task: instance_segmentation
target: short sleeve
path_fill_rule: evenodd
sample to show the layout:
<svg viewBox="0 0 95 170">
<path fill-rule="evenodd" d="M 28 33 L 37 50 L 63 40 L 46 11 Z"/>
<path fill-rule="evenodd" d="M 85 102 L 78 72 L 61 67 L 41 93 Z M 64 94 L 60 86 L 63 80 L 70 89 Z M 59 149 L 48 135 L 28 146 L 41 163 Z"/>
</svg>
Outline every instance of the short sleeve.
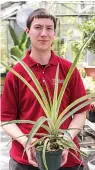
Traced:
<svg viewBox="0 0 95 170">
<path fill-rule="evenodd" d="M 17 119 L 18 115 L 18 94 L 17 81 L 16 76 L 15 76 L 10 72 L 8 72 L 6 78 L 3 91 L 1 99 L 1 121 L 8 121 Z"/>
<path fill-rule="evenodd" d="M 82 80 L 79 72 L 77 68 L 76 67 L 72 75 L 70 82 L 70 103 L 74 102 L 75 100 L 81 97 L 86 95 L 86 91 Z M 77 112 L 78 113 L 83 112 L 89 110 L 90 106 L 91 105 L 88 105 L 84 107 Z M 78 103 L 77 107 L 79 105 Z"/>
</svg>

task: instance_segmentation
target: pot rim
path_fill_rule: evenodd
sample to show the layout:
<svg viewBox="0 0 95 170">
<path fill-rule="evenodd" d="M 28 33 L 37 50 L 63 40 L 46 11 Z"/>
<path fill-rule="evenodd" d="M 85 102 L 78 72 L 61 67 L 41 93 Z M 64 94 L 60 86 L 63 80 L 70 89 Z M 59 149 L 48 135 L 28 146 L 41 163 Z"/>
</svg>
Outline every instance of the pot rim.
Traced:
<svg viewBox="0 0 95 170">
<path fill-rule="evenodd" d="M 95 170 L 95 164 L 91 163 L 94 161 L 95 161 L 95 159 L 91 159 L 93 160 L 88 161 L 88 166 L 91 170 Z"/>
<path fill-rule="evenodd" d="M 62 153 L 63 150 L 61 149 L 59 149 L 55 151 L 46 151 L 47 156 L 49 154 L 53 154 L 51 155 L 55 154 L 53 155 L 57 154 L 58 154 L 58 155 Z M 43 151 L 41 150 L 37 150 L 36 148 L 36 151 L 41 153 Z"/>
</svg>

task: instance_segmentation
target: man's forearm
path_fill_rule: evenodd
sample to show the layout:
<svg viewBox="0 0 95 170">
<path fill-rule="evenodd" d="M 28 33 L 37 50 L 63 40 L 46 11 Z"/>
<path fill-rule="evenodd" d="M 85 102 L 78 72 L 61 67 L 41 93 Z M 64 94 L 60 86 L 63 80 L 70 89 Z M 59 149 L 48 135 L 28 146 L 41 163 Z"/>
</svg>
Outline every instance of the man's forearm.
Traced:
<svg viewBox="0 0 95 170">
<path fill-rule="evenodd" d="M 75 114 L 68 128 L 70 129 L 71 128 L 77 128 L 69 131 L 69 132 L 72 138 L 72 139 L 81 131 L 77 129 L 82 129 L 83 126 L 85 122 L 86 118 L 86 112 L 82 112 L 84 113 L 76 114 Z"/>
<path fill-rule="evenodd" d="M 9 136 L 17 141 L 22 145 L 24 146 L 22 147 L 24 147 L 27 140 L 27 137 L 26 136 L 20 137 L 18 137 L 24 135 L 24 134 L 19 128 L 16 124 L 7 124 L 9 125 L 4 125 L 3 128 L 4 130 Z M 4 123 L 6 122 L 2 122 L 2 124 Z"/>
</svg>

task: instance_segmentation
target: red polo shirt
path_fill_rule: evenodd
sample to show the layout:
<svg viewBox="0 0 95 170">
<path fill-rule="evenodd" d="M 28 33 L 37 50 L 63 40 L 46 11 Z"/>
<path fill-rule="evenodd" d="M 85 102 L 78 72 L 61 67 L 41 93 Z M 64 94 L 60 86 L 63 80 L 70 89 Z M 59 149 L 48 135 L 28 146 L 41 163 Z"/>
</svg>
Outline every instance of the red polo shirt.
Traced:
<svg viewBox="0 0 95 170">
<path fill-rule="evenodd" d="M 7 73 L 3 94 L 2 97 L 2 115 L 1 117 L 2 121 L 9 121 L 17 119 L 25 120 L 29 120 L 36 121 L 40 116 L 44 115 L 44 113 L 40 105 L 37 100 L 33 94 L 24 83 L 13 74 L 10 72 Z M 45 80 L 46 82 L 50 92 L 51 97 L 53 97 L 53 93 L 55 80 L 55 77 L 56 69 L 59 62 L 59 92 L 61 88 L 65 78 L 71 65 L 71 63 L 70 62 L 58 57 L 52 51 L 51 53 L 51 57 L 49 63 L 44 67 L 38 63 L 35 62 L 30 56 L 30 51 L 28 51 L 24 59 L 23 60 L 30 68 L 34 73 L 39 81 L 47 96 L 47 93 L 45 84 Z M 64 95 L 62 101 L 60 108 L 59 114 L 72 102 L 78 98 L 86 94 L 85 91 L 80 75 L 77 69 L 78 68 L 76 68 L 69 82 Z M 12 158 L 16 160 L 18 162 L 25 164 L 29 164 L 26 155 L 22 158 L 23 149 L 22 145 L 17 142 L 18 141 L 12 141 L 12 146 L 10 150 L 10 154 Z M 27 73 L 22 66 L 18 63 L 13 68 L 19 73 L 37 90 L 33 82 Z M 74 165 L 81 163 L 76 158 L 69 153 L 68 160 L 68 161 L 65 165 L 65 167 L 69 167 L 76 166 Z M 23 131 L 22 132 L 26 134 L 30 132 L 32 125 L 28 124 L 18 124 L 19 128 Z M 67 129 L 72 118 L 71 117 L 66 120 L 62 126 L 63 129 Z M 88 110 L 88 106 L 79 111 L 78 113 Z M 79 145 L 76 137 L 74 141 L 78 147 L 79 147 Z M 39 132 L 44 132 L 44 130 L 40 128 Z M 73 151 L 75 154 L 77 153 Z"/>
</svg>

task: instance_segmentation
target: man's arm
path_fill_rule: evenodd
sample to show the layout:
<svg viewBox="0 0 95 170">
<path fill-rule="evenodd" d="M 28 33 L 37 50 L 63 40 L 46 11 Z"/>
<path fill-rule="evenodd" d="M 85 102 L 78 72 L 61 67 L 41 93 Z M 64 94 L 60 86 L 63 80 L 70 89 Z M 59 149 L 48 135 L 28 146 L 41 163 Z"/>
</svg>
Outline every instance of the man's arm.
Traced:
<svg viewBox="0 0 95 170">
<path fill-rule="evenodd" d="M 21 135 L 25 135 L 24 134 L 15 123 L 13 124 L 4 125 L 3 128 L 4 130 L 9 136 L 17 141 L 25 148 L 25 145 L 28 138 L 26 137 L 28 136 L 23 136 Z M 33 138 L 31 142 L 27 147 L 26 149 L 26 153 L 28 158 L 29 163 L 33 164 L 32 165 L 37 167 L 38 166 L 36 162 L 34 156 L 35 158 L 35 148 L 34 147 L 32 148 L 30 147 L 32 142 L 36 141 L 38 139 L 34 138 Z M 7 122 L 2 122 L 2 124 L 5 123 Z M 22 136 L 23 137 L 18 137 L 21 136 Z"/>
<path fill-rule="evenodd" d="M 78 129 L 72 130 L 69 131 L 69 132 L 71 136 L 73 140 L 74 138 L 80 131 L 81 130 L 77 130 L 79 129 L 82 129 L 86 119 L 86 110 L 85 112 L 77 114 L 75 114 L 68 128 L 68 129 L 71 128 L 78 128 Z"/>
<path fill-rule="evenodd" d="M 16 141 L 18 141 L 20 144 L 23 145 L 23 148 L 24 147 L 27 140 L 27 137 L 26 136 L 23 136 L 23 137 L 19 137 L 20 136 L 24 135 L 24 133 L 22 133 L 22 132 L 19 128 L 15 123 L 14 124 L 8 124 L 8 125 L 5 125 L 2 127 L 4 130 L 10 137 L 16 140 Z M 2 122 L 2 124 L 7 122 Z M 19 137 L 19 138 L 18 137 Z"/>
</svg>

